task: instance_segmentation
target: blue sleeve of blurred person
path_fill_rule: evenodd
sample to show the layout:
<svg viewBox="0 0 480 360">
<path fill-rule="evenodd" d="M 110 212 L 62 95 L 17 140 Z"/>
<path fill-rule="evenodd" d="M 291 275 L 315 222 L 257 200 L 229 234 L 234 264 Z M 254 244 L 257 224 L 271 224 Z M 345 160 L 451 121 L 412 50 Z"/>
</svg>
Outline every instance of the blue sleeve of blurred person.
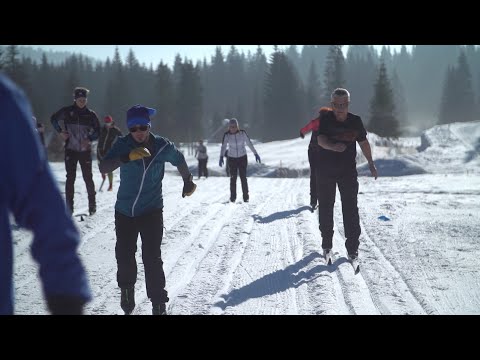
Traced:
<svg viewBox="0 0 480 360">
<path fill-rule="evenodd" d="M 58 189 L 58 185 L 53 176 L 38 137 L 34 130 L 30 105 L 24 95 L 10 80 L 0 75 L 0 122 L 6 135 L 3 141 L 3 152 L 0 158 L 0 167 L 2 173 L 0 179 L 0 313 L 13 313 L 12 285 L 12 251 L 10 227 L 8 216 L 9 211 L 13 214 L 18 225 L 33 231 L 32 256 L 39 265 L 39 272 L 45 297 L 64 296 L 76 298 L 85 303 L 91 299 L 90 291 L 85 270 L 77 253 L 80 240 L 78 231 L 66 209 L 65 202 Z"/>
</svg>

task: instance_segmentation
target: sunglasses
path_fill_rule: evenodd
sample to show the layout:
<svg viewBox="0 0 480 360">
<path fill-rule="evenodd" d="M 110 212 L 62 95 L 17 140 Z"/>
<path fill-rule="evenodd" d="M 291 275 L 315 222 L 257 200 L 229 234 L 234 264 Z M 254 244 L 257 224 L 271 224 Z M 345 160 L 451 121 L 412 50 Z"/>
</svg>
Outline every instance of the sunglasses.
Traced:
<svg viewBox="0 0 480 360">
<path fill-rule="evenodd" d="M 142 131 L 147 131 L 149 127 L 148 125 L 140 125 L 142 126 L 138 126 L 130 128 L 129 129 L 130 132 L 133 133 L 139 130 Z"/>
<path fill-rule="evenodd" d="M 331 103 L 333 108 L 338 109 L 343 109 L 348 107 L 349 105 L 348 101 L 347 103 L 335 103 L 333 102 Z"/>
</svg>

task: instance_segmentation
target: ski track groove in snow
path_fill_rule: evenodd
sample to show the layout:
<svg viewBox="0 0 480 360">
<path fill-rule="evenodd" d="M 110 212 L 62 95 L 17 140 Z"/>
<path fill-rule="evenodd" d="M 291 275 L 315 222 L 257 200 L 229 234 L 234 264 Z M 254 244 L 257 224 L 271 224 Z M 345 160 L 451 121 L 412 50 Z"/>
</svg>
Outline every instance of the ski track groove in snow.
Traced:
<svg viewBox="0 0 480 360">
<path fill-rule="evenodd" d="M 355 274 L 352 266 L 348 260 L 345 245 L 345 239 L 343 235 L 343 228 L 341 233 L 339 227 L 343 227 L 343 221 L 339 221 L 339 214 L 341 214 L 341 198 L 337 189 L 336 196 L 336 201 L 334 207 L 334 226 L 333 247 L 332 249 L 333 255 L 332 259 L 333 263 L 338 262 L 338 268 L 337 273 L 345 300 L 352 314 L 382 314 L 377 305 L 369 288 L 362 275 L 362 263 L 360 260 L 360 273 Z"/>
<path fill-rule="evenodd" d="M 327 265 L 323 256 L 323 251 L 321 245 L 322 242 L 319 228 L 318 217 L 318 209 L 312 213 L 308 210 L 301 213 L 299 220 L 299 235 L 302 239 L 302 245 L 303 253 L 316 258 L 312 260 L 312 264 L 316 266 L 309 268 L 306 273 L 320 274 L 311 281 L 307 282 L 309 299 L 312 310 L 310 314 L 327 315 L 350 314 L 350 311 L 345 301 L 341 285 L 337 273 L 337 264 Z M 308 207 L 309 200 L 306 200 L 305 190 L 297 193 L 297 206 Z M 307 182 L 306 186 L 309 186 Z"/>
<path fill-rule="evenodd" d="M 369 263 L 369 268 L 375 268 L 376 272 L 374 276 L 376 281 L 369 280 L 370 287 L 374 289 L 378 288 L 380 290 L 372 290 L 379 297 L 388 298 L 389 305 L 395 304 L 396 308 L 391 310 L 393 314 L 435 314 L 436 312 L 411 285 L 402 272 L 382 247 L 368 229 L 370 225 L 377 228 L 382 225 L 371 223 L 368 219 L 369 212 L 364 210 L 359 200 L 360 225 L 362 229 L 361 242 L 361 250 L 366 256 L 366 260 L 373 258 Z M 384 239 L 388 237 L 396 238 L 388 240 L 395 242 L 395 241 L 402 242 L 407 241 L 403 238 L 412 236 L 408 230 L 406 234 L 399 230 L 393 220 L 391 224 L 384 224 L 390 227 L 395 227 L 389 233 L 380 232 L 380 236 Z M 384 206 L 388 208 L 390 212 L 394 213 L 397 209 L 387 202 Z M 378 221 L 374 216 L 372 221 Z M 400 253 L 399 256 L 405 256 L 405 254 Z"/>
<path fill-rule="evenodd" d="M 398 298 L 394 300 L 388 302 L 390 303 L 402 303 L 402 312 L 398 314 L 414 313 L 412 314 L 431 314 L 433 309 L 428 309 L 424 302 L 419 299 L 418 295 L 404 278 L 404 276 L 388 258 L 372 237 L 368 233 L 365 223 L 360 216 L 360 225 L 362 229 L 362 235 L 361 239 L 363 238 L 365 247 L 367 247 L 369 252 L 375 252 L 374 261 L 380 265 L 378 269 L 382 271 L 383 280 L 392 279 L 395 286 L 396 293 L 393 296 Z M 385 308 L 379 297 L 381 297 L 376 290 L 372 290 L 375 288 L 373 281 L 366 276 L 367 271 L 362 272 L 366 280 L 379 302 L 382 303 L 382 308 Z"/>
<path fill-rule="evenodd" d="M 210 234 L 210 238 L 214 238 L 212 245 L 197 264 L 197 272 L 188 276 L 181 287 L 181 281 L 175 293 L 175 298 L 170 306 L 171 313 L 180 314 L 217 314 L 222 312 L 219 307 L 211 304 L 219 299 L 219 295 L 224 289 L 229 287 L 233 276 L 241 260 L 245 248 L 250 241 L 252 230 L 254 224 L 253 215 L 266 205 L 276 194 L 272 193 L 266 196 L 262 193 L 254 196 L 249 203 L 237 204 L 227 204 L 223 218 L 215 226 L 215 231 Z"/>
<path fill-rule="evenodd" d="M 222 310 L 224 314 L 264 314 L 266 309 L 272 309 L 270 302 L 278 303 L 272 310 L 274 314 L 285 313 L 287 308 L 296 307 L 294 295 L 290 290 L 288 282 L 291 278 L 288 273 L 288 268 L 284 257 L 292 252 L 281 245 L 289 241 L 285 237 L 285 233 L 282 223 L 282 218 L 277 219 L 274 212 L 280 202 L 283 211 L 287 207 L 283 197 L 291 191 L 287 186 L 291 183 L 288 179 L 275 179 L 271 186 L 274 190 L 268 198 L 249 215 L 253 219 L 249 219 L 251 227 L 248 243 L 243 248 L 241 257 L 237 257 L 236 265 L 231 272 L 231 280 L 218 293 L 217 298 L 220 298 L 212 311 L 217 313 Z M 253 180 L 252 185 L 258 189 L 260 185 L 255 185 L 257 181 Z M 283 301 L 273 301 L 279 298 Z M 273 227 L 275 232 L 269 231 Z M 291 300 L 286 302 L 285 298 Z"/>
</svg>

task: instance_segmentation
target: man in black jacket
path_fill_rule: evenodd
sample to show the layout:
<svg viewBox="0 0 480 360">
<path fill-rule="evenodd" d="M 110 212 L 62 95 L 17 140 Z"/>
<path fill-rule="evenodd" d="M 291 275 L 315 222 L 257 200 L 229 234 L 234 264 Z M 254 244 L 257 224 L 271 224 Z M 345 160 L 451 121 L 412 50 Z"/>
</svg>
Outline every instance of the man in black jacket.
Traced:
<svg viewBox="0 0 480 360">
<path fill-rule="evenodd" d="M 92 175 L 92 167 L 91 142 L 98 139 L 99 131 L 100 127 L 98 118 L 95 112 L 86 107 L 89 90 L 82 87 L 77 87 L 74 91 L 74 104 L 69 106 L 63 107 L 51 116 L 51 122 L 54 128 L 62 137 L 65 142 L 65 155 L 66 177 L 65 192 L 67 207 L 73 214 L 74 206 L 74 186 L 76 175 L 77 163 L 79 162 L 81 167 L 88 194 L 89 208 L 90 215 L 94 214 L 96 210 L 95 188 Z M 63 121 L 63 128 L 59 125 Z"/>
</svg>

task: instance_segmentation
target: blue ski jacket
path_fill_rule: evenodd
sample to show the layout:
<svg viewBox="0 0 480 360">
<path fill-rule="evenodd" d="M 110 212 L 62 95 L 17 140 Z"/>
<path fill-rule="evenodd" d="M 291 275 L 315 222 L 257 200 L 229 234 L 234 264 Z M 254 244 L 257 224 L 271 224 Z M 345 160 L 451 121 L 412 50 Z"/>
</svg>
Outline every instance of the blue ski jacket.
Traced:
<svg viewBox="0 0 480 360">
<path fill-rule="evenodd" d="M 33 241 L 31 245 L 31 253 L 34 259 L 39 265 L 39 274 L 44 295 L 47 299 L 52 296 L 64 296 L 75 297 L 85 302 L 91 299 L 90 291 L 85 270 L 77 253 L 77 248 L 80 242 L 79 233 L 66 209 L 65 203 L 47 161 L 38 136 L 35 132 L 30 105 L 24 94 L 5 76 L 0 75 L 0 122 L 4 136 L 2 143 L 2 153 L 0 159 L 0 314 L 14 314 L 13 259 L 13 250 L 10 215 L 14 217 L 17 224 L 33 232 Z"/>
<path fill-rule="evenodd" d="M 122 163 L 120 167 L 120 186 L 117 195 L 115 210 L 129 217 L 134 217 L 142 215 L 154 210 L 163 208 L 162 184 L 166 161 L 175 166 L 185 169 L 182 175 L 185 178 L 188 173 L 188 169 L 183 154 L 175 147 L 174 143 L 163 137 L 150 133 L 149 143 L 153 145 L 151 151 L 151 157 L 146 158 L 139 160 Z M 111 171 L 111 167 L 114 162 L 120 158 L 127 157 L 131 151 L 139 146 L 130 134 L 120 138 L 116 141 L 111 149 L 102 160 L 100 164 L 100 171 L 103 173 Z"/>
</svg>

